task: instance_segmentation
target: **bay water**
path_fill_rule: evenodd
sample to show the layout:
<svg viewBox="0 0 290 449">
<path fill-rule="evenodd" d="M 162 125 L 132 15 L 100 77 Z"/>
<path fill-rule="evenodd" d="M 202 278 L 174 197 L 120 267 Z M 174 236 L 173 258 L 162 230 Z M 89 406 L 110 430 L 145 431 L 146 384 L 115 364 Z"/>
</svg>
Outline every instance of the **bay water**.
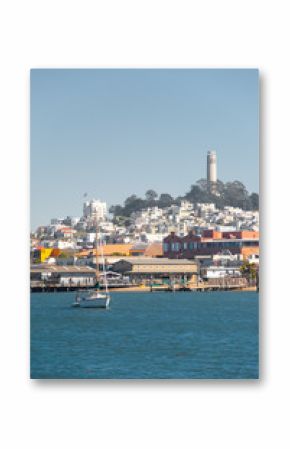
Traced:
<svg viewBox="0 0 290 449">
<path fill-rule="evenodd" d="M 134 293 L 116 292 L 111 294 L 111 302 L 109 310 L 75 308 L 71 307 L 76 293 L 67 292 L 63 293 L 31 293 L 31 378 L 36 379 L 257 379 L 259 375 L 259 351 L 258 294 L 254 292 L 175 292 Z"/>
</svg>

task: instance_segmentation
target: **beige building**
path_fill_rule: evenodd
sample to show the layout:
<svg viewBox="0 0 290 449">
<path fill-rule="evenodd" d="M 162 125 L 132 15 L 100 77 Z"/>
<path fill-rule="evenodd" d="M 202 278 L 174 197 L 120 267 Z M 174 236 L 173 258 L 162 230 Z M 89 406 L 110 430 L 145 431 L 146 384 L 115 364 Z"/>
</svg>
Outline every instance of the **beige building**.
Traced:
<svg viewBox="0 0 290 449">
<path fill-rule="evenodd" d="M 120 260 L 113 265 L 113 271 L 117 272 L 130 277 L 131 281 L 139 282 L 143 280 L 162 280 L 166 279 L 171 280 L 183 280 L 190 281 L 193 283 L 197 283 L 198 269 L 198 263 L 195 261 L 183 259 L 153 258 L 148 257 L 144 258 L 138 258 L 128 258 Z"/>
</svg>

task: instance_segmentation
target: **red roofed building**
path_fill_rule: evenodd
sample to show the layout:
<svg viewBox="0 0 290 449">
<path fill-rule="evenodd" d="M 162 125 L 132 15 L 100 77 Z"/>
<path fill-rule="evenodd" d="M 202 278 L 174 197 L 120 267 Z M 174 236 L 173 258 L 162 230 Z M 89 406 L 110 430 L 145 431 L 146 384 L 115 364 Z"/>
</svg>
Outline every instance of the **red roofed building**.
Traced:
<svg viewBox="0 0 290 449">
<path fill-rule="evenodd" d="M 240 255 L 242 259 L 247 259 L 250 255 L 259 254 L 259 232 L 251 231 L 220 232 L 212 230 L 205 230 L 202 235 L 196 235 L 191 232 L 185 237 L 178 236 L 174 233 L 172 233 L 163 240 L 163 253 L 164 257 L 178 259 L 183 258 L 192 259 L 198 256 L 214 255 L 227 250 L 231 252 L 229 253 Z"/>
</svg>

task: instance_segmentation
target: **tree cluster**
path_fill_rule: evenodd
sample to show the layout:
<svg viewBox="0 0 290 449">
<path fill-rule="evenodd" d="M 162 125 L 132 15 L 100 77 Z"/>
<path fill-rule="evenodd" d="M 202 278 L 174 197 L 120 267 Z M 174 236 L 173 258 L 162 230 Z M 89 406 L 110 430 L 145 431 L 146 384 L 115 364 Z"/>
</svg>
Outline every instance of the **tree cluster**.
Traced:
<svg viewBox="0 0 290 449">
<path fill-rule="evenodd" d="M 222 181 L 218 180 L 215 186 L 215 194 L 211 193 L 208 188 L 208 184 L 206 179 L 201 179 L 195 183 L 197 184 L 192 185 L 188 193 L 183 197 L 192 203 L 215 203 L 217 208 L 223 209 L 226 206 L 238 207 L 245 210 L 259 210 L 259 195 L 256 193 L 249 193 L 243 183 L 236 180 L 232 182 L 223 183 Z"/>
<path fill-rule="evenodd" d="M 148 190 L 145 194 L 145 198 L 141 198 L 134 194 L 128 197 L 125 201 L 123 206 L 119 205 L 111 206 L 109 212 L 114 215 L 114 220 L 120 223 L 126 223 L 131 214 L 146 208 L 156 206 L 160 208 L 168 207 L 174 204 L 180 204 L 182 200 L 187 200 L 193 203 L 215 203 L 216 207 L 221 209 L 227 206 L 239 207 L 245 210 L 259 210 L 259 195 L 256 193 L 249 193 L 244 185 L 240 181 L 236 181 L 224 183 L 218 179 L 215 188 L 215 194 L 211 193 L 208 188 L 208 184 L 206 179 L 201 179 L 196 182 L 184 196 L 173 198 L 169 193 L 163 193 L 159 195 L 152 189 Z"/>
</svg>

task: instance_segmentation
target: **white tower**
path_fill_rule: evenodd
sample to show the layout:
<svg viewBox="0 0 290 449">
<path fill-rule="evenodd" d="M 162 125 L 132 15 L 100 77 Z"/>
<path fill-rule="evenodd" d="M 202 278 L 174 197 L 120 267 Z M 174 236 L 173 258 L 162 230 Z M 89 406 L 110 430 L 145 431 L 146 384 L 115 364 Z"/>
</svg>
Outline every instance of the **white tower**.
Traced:
<svg viewBox="0 0 290 449">
<path fill-rule="evenodd" d="M 208 188 L 211 193 L 215 193 L 216 189 L 217 175 L 216 154 L 216 151 L 209 151 L 207 154 L 207 178 Z"/>
</svg>

